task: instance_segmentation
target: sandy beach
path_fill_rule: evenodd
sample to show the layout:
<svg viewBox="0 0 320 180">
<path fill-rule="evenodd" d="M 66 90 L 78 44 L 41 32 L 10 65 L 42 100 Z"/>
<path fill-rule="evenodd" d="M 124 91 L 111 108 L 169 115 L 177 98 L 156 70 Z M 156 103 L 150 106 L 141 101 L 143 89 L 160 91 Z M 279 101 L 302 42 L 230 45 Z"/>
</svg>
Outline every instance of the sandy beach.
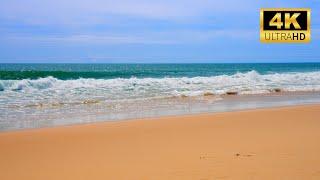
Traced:
<svg viewBox="0 0 320 180">
<path fill-rule="evenodd" d="M 66 179 L 70 180 L 93 179 L 291 179 L 320 179 L 320 105 L 301 106 L 209 114 L 157 118 L 127 121 L 89 124 L 8 132 L 0 132 L 0 180 L 19 180 L 23 179 L 38 180 L 56 180 Z"/>
</svg>

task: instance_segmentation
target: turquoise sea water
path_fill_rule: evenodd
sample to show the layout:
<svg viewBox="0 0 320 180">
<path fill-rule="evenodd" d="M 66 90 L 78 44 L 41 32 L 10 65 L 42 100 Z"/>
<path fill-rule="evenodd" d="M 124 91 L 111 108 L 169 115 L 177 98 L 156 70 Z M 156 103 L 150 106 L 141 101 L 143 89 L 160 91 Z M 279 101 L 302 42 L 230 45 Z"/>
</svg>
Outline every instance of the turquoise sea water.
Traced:
<svg viewBox="0 0 320 180">
<path fill-rule="evenodd" d="M 44 127 L 68 124 L 92 122 L 110 120 L 117 120 L 168 115 L 235 110 L 251 108 L 313 103 L 320 103 L 320 63 L 283 63 L 281 64 L 0 64 L 0 130 L 5 130 Z M 238 94 L 237 98 L 225 98 L 229 91 Z M 280 89 L 281 93 L 274 93 Z"/>
<path fill-rule="evenodd" d="M 191 77 L 204 76 L 206 77 L 222 75 L 231 75 L 237 73 L 245 73 L 253 70 L 260 74 L 295 72 L 303 72 L 320 71 L 320 63 L 287 63 L 261 64 L 250 63 L 246 64 L 0 64 L 0 80 L 8 79 L 14 80 L 21 79 L 33 79 L 42 78 L 50 76 L 62 80 L 84 78 L 104 79 L 119 78 L 132 78 L 130 77 L 144 78 L 148 77 L 152 78 L 175 77 Z"/>
</svg>

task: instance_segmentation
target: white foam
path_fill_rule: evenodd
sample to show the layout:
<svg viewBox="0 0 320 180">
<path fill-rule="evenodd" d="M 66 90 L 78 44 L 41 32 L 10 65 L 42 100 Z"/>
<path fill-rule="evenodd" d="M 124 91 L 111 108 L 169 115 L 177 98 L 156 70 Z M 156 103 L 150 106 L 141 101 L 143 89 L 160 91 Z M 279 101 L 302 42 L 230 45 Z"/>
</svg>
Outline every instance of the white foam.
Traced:
<svg viewBox="0 0 320 180">
<path fill-rule="evenodd" d="M 315 72 L 279 73 L 261 75 L 255 71 L 251 71 L 246 73 L 237 73 L 233 75 L 224 75 L 208 77 L 194 77 L 190 78 L 186 77 L 178 78 L 132 78 L 126 79 L 122 78 L 110 79 L 87 79 L 65 80 L 60 80 L 52 77 L 42 78 L 35 80 L 26 79 L 22 80 L 0 80 L 0 103 L 3 102 L 17 104 L 32 103 L 56 103 L 81 102 L 85 100 L 114 101 L 121 100 L 145 98 L 170 97 L 175 96 L 198 96 L 207 93 L 218 94 L 216 95 L 224 94 L 229 91 L 235 91 L 241 94 L 252 94 L 269 93 L 272 89 L 279 88 L 285 91 L 320 91 L 320 71 Z"/>
</svg>

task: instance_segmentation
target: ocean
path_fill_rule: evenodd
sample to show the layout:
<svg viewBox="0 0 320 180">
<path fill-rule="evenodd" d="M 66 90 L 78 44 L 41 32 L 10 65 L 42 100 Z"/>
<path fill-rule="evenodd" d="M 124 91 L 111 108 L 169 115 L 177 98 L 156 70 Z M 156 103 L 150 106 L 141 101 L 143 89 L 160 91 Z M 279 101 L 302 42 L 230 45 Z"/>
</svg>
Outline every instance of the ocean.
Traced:
<svg viewBox="0 0 320 180">
<path fill-rule="evenodd" d="M 182 114 L 187 114 L 207 112 L 214 112 L 263 107 L 313 103 L 319 103 L 320 81 L 320 63 L 291 63 L 259 64 L 249 63 L 247 64 L 0 64 L 0 130 L 9 130 L 29 128 L 48 127 L 59 125 L 73 124 L 113 120 L 119 120 Z M 231 98 L 225 95 L 229 93 L 237 93 L 237 97 Z"/>
</svg>

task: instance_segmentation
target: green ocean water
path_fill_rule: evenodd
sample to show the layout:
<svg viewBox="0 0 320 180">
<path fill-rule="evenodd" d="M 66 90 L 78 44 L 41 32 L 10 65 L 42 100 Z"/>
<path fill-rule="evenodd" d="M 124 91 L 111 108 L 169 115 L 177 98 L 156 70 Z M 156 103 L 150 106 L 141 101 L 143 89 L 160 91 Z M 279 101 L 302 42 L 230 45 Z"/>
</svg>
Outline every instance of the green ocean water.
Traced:
<svg viewBox="0 0 320 180">
<path fill-rule="evenodd" d="M 10 80 L 33 79 L 52 77 L 63 80 L 86 78 L 101 79 L 124 78 L 129 78 L 133 77 L 142 78 L 185 77 L 206 77 L 224 75 L 231 75 L 237 73 L 243 73 L 251 71 L 255 71 L 260 74 L 282 73 L 295 72 L 307 72 L 320 71 L 320 63 L 268 63 L 264 64 L 250 63 L 245 64 L 0 64 L 0 80 Z"/>
</svg>

